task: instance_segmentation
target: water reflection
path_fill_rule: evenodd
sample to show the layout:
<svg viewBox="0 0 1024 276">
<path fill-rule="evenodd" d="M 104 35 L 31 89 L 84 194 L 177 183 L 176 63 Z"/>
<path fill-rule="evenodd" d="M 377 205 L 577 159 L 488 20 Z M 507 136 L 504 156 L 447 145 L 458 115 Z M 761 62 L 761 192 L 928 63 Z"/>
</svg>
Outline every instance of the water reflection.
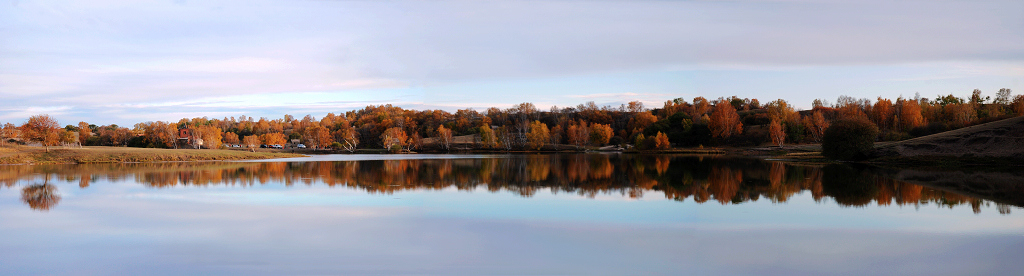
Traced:
<svg viewBox="0 0 1024 276">
<path fill-rule="evenodd" d="M 512 192 L 528 198 L 545 189 L 555 193 L 571 193 L 591 198 L 603 193 L 639 199 L 651 191 L 657 191 L 668 199 L 701 203 L 712 201 L 722 204 L 739 204 L 764 198 L 775 203 L 785 203 L 796 194 L 808 191 L 818 203 L 827 198 L 843 207 L 935 204 L 949 207 L 970 206 L 976 214 L 993 199 L 1000 213 L 1009 213 L 1011 205 L 1022 206 L 1013 183 L 1000 186 L 1012 188 L 1007 192 L 994 192 L 990 183 L 989 194 L 970 193 L 976 197 L 965 195 L 952 185 L 928 185 L 926 172 L 915 171 L 909 177 L 905 172 L 847 165 L 811 166 L 744 158 L 648 155 L 573 154 L 569 155 L 524 155 L 495 158 L 430 159 L 241 163 L 230 162 L 13 166 L 0 168 L 0 185 L 10 188 L 22 184 L 22 200 L 35 210 L 48 210 L 61 200 L 55 185 L 48 184 L 50 177 L 77 184 L 84 189 L 100 178 L 112 181 L 131 180 L 153 188 L 220 185 L 243 187 L 279 183 L 286 185 L 322 185 L 360 189 L 372 194 L 388 194 L 408 190 L 436 190 L 454 187 L 460 190 L 474 190 L 481 188 L 494 192 Z M 999 179 L 1011 182 L 1024 178 L 1012 173 Z M 44 178 L 44 184 L 33 184 Z"/>
</svg>

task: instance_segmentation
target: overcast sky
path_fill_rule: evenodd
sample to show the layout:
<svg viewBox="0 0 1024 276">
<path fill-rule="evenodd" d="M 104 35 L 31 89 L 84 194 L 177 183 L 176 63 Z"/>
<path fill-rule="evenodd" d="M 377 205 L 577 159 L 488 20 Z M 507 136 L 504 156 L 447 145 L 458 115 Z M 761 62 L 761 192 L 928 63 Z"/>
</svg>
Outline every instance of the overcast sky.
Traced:
<svg viewBox="0 0 1024 276">
<path fill-rule="evenodd" d="M 278 118 L 285 114 L 317 116 L 385 103 L 416 109 L 503 108 L 529 101 L 544 109 L 593 101 L 611 106 L 637 99 L 654 108 L 673 98 L 737 96 L 765 101 L 782 98 L 807 109 L 815 97 L 833 101 L 842 94 L 863 98 L 949 95 L 966 96 L 976 87 L 988 95 L 1003 87 L 1024 93 L 1024 1 L 830 1 L 824 0 L 732 1 L 148 1 L 0 1 L 0 122 L 23 123 L 30 115 L 48 113 L 64 124 L 87 123 L 128 125 L 152 120 L 175 121 L 184 117 L 248 116 Z"/>
</svg>

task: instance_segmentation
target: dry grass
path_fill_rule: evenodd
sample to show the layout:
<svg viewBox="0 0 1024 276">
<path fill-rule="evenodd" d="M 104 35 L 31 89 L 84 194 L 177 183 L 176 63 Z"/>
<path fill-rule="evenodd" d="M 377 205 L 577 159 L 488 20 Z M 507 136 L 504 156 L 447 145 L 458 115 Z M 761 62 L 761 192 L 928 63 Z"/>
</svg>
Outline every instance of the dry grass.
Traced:
<svg viewBox="0 0 1024 276">
<path fill-rule="evenodd" d="M 262 152 L 252 152 L 237 150 L 206 150 L 184 149 L 165 149 L 114 147 L 91 147 L 73 148 L 51 147 L 48 152 L 42 148 L 22 146 L 10 146 L 0 149 L 0 164 L 58 164 L 81 163 L 109 163 L 142 162 L 189 161 L 236 160 L 264 159 L 294 157 L 300 157 L 305 155 L 284 153 Z"/>
</svg>

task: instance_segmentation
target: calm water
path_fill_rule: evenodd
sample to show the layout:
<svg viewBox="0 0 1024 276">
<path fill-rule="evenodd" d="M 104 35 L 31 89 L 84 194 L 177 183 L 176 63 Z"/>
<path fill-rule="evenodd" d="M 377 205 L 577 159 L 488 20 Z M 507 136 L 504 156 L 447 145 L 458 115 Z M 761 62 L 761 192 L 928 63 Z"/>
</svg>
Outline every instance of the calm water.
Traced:
<svg viewBox="0 0 1024 276">
<path fill-rule="evenodd" d="M 848 166 L 803 166 L 756 159 L 684 156 L 589 155 L 331 155 L 297 159 L 243 162 L 22 166 L 0 166 L 0 274 L 193 274 L 492 275 L 745 275 L 749 274 L 1024 275 L 1024 209 L 1024 171 L 921 171 Z"/>
</svg>

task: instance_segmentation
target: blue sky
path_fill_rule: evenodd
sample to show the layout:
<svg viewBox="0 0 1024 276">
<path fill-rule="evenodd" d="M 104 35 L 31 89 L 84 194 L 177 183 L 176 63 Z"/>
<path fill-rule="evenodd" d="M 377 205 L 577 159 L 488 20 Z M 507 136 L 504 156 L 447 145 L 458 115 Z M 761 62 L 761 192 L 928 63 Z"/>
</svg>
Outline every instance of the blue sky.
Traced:
<svg viewBox="0 0 1024 276">
<path fill-rule="evenodd" d="M 949 94 L 965 96 L 976 88 L 991 96 L 1001 87 L 1024 92 L 1024 1 L 829 1 L 825 0 L 727 1 L 96 1 L 2 1 L 0 10 L 0 122 L 22 122 L 29 116 L 46 112 L 65 124 L 80 122 L 127 125 L 152 120 L 176 121 L 183 117 L 245 116 L 279 118 L 284 114 L 321 116 L 386 102 L 413 109 L 506 108 L 521 102 L 532 102 L 544 110 L 551 106 L 572 106 L 589 101 L 614 105 L 638 99 L 653 108 L 672 98 L 739 96 L 769 101 L 780 97 L 806 109 L 815 97 L 834 101 L 840 94 L 864 98 Z"/>
</svg>

